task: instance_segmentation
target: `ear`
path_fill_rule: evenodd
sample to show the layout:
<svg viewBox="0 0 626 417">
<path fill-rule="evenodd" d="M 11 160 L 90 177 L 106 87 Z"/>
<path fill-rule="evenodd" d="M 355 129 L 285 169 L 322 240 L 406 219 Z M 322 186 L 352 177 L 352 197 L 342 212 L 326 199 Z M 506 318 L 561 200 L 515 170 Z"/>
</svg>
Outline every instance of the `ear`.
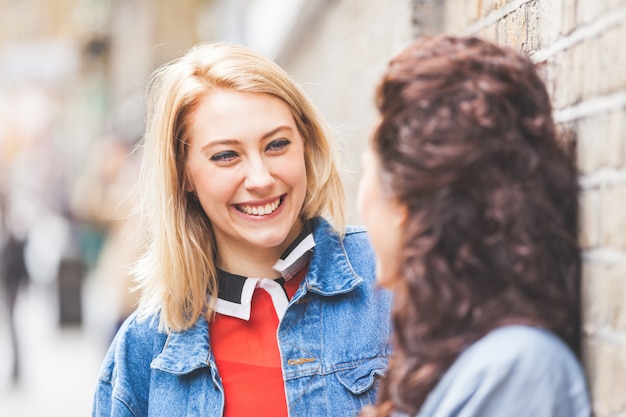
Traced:
<svg viewBox="0 0 626 417">
<path fill-rule="evenodd" d="M 182 184 L 184 192 L 193 193 L 195 193 L 195 188 L 188 173 L 189 172 L 185 172 L 185 175 L 183 179 L 183 184 Z"/>
<path fill-rule="evenodd" d="M 394 213 L 392 221 L 392 226 L 396 228 L 402 228 L 404 227 L 409 216 L 409 211 L 408 207 L 404 204 L 395 199 L 394 199 L 392 203 L 394 208 Z"/>
</svg>

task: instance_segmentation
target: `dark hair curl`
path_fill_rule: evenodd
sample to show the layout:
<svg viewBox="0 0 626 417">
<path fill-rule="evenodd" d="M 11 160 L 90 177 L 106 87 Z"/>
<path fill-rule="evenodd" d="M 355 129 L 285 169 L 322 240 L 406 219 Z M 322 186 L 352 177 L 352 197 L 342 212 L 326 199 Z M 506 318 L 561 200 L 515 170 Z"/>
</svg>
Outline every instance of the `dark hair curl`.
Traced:
<svg viewBox="0 0 626 417">
<path fill-rule="evenodd" d="M 393 313 L 395 354 L 386 378 L 381 382 L 378 405 L 369 415 L 385 416 L 397 410 L 414 416 L 430 392 L 462 350 L 498 326 L 515 323 L 541 327 L 558 334 L 578 355 L 579 313 L 580 251 L 577 240 L 578 218 L 578 188 L 576 167 L 559 144 L 548 93 L 532 61 L 525 55 L 474 37 L 433 36 L 420 38 L 391 60 L 377 92 L 377 105 L 382 117 L 371 144 L 380 163 L 382 185 L 409 210 L 400 256 L 401 272 L 392 285 L 396 293 Z"/>
</svg>

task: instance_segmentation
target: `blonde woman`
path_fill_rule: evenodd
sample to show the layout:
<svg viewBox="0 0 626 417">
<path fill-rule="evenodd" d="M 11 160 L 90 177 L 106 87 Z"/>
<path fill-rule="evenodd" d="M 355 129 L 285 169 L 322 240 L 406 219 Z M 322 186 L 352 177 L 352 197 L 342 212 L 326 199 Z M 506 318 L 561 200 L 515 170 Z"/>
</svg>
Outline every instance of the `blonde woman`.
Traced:
<svg viewBox="0 0 626 417">
<path fill-rule="evenodd" d="M 148 234 L 145 251 L 137 264 L 136 275 L 141 291 L 140 308 L 121 328 L 109 350 L 101 370 L 93 410 L 93 416 L 344 416 L 355 416 L 362 407 L 375 401 L 378 376 L 388 367 L 390 294 L 375 287 L 375 261 L 364 230 L 344 225 L 344 192 L 334 158 L 334 142 L 316 109 L 289 76 L 274 63 L 239 45 L 209 42 L 192 48 L 186 55 L 158 70 L 153 79 L 140 182 L 140 225 Z"/>
</svg>

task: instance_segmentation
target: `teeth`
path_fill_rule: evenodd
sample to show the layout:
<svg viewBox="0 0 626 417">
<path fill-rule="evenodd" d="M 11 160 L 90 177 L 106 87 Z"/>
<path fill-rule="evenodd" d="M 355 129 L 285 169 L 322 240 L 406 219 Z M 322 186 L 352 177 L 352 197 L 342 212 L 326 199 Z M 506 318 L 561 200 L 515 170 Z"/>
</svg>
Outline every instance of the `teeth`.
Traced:
<svg viewBox="0 0 626 417">
<path fill-rule="evenodd" d="M 271 203 L 269 203 L 263 206 L 252 206 L 238 205 L 238 210 L 249 215 L 256 215 L 261 216 L 270 214 L 277 209 L 280 204 L 280 198 Z"/>
</svg>

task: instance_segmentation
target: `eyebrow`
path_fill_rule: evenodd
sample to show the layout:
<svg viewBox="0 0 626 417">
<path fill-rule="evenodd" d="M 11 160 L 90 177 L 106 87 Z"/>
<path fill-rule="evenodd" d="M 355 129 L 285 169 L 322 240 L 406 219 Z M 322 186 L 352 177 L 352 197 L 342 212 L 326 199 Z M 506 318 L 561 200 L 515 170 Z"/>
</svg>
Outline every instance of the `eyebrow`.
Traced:
<svg viewBox="0 0 626 417">
<path fill-rule="evenodd" d="M 211 140 L 208 143 L 201 147 L 201 150 L 206 150 L 206 149 L 216 145 L 233 145 L 239 143 L 239 139 L 230 138 L 221 139 Z M 293 132 L 293 127 L 286 125 L 282 125 L 277 127 L 262 135 L 260 139 L 263 140 L 273 136 L 278 133 L 282 131 L 289 131 Z"/>
</svg>

